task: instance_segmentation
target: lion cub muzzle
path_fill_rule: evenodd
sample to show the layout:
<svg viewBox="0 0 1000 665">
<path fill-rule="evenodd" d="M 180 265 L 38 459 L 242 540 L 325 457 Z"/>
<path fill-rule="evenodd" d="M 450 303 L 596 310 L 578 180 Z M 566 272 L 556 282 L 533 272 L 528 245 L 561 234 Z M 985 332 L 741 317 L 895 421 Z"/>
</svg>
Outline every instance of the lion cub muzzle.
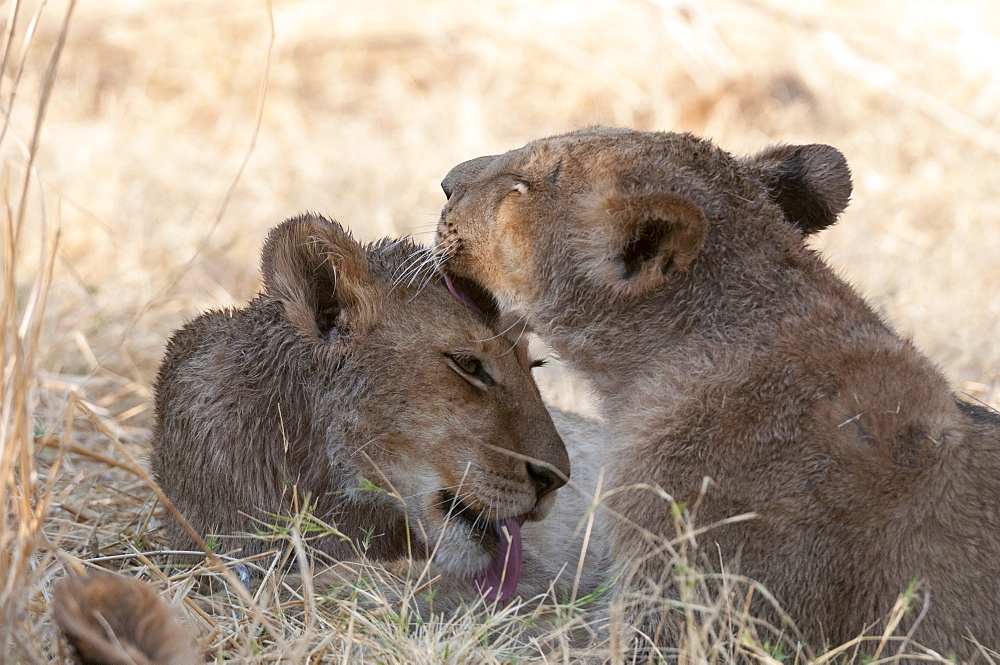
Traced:
<svg viewBox="0 0 1000 665">
<path fill-rule="evenodd" d="M 527 463 L 527 468 L 528 474 L 535 485 L 538 498 L 541 499 L 551 492 L 565 485 L 568 478 L 562 474 L 558 474 L 555 470 L 543 466 Z"/>
</svg>

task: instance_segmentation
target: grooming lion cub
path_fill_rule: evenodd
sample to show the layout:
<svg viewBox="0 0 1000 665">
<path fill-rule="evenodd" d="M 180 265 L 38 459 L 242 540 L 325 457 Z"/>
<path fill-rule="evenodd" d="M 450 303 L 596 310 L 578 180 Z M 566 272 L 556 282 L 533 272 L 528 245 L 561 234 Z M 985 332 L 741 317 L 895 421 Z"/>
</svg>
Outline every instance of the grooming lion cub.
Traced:
<svg viewBox="0 0 1000 665">
<path fill-rule="evenodd" d="M 441 266 L 456 297 L 483 312 L 495 308 L 521 316 L 574 367 L 592 381 L 611 431 L 611 486 L 646 484 L 660 487 L 688 507 L 698 503 L 697 518 L 702 525 L 747 512 L 758 518 L 718 527 L 699 537 L 705 562 L 764 582 L 813 645 L 841 644 L 883 617 L 914 580 L 926 590 L 930 606 L 913 631 L 913 639 L 944 654 L 970 655 L 973 636 L 988 648 L 1000 648 L 1000 415 L 956 398 L 935 366 L 890 327 L 805 244 L 806 236 L 831 224 L 849 202 L 850 174 L 841 153 L 828 146 L 776 146 L 740 159 L 693 135 L 596 128 L 541 140 L 502 155 L 478 158 L 455 167 L 441 183 L 448 198 L 438 227 Z M 638 565 L 624 586 L 632 592 L 668 579 L 666 557 L 648 555 L 655 538 L 676 535 L 674 516 L 645 490 L 616 492 L 608 504 L 627 519 L 611 523 L 612 560 L 624 571 Z M 911 610 L 901 627 L 905 633 L 919 613 Z M 643 628 L 673 632 L 645 618 Z"/>
<path fill-rule="evenodd" d="M 558 509 L 559 519 L 537 531 L 521 526 L 545 517 L 570 473 L 568 454 L 530 375 L 526 349 L 454 300 L 434 273 L 411 277 L 422 258 L 410 241 L 382 241 L 364 248 L 336 223 L 313 215 L 287 220 L 270 233 L 262 257 L 265 292 L 241 309 L 208 312 L 173 335 L 156 383 L 156 424 L 152 439 L 152 468 L 163 491 L 201 536 L 220 535 L 219 549 L 255 553 L 269 545 L 246 535 L 297 511 L 307 497 L 314 515 L 340 530 L 310 543 L 336 560 L 356 560 L 362 550 L 374 560 L 391 561 L 404 557 L 431 558 L 449 582 L 461 582 L 493 601 L 544 593 L 567 562 L 571 569 L 561 580 L 572 583 L 575 560 L 573 531 L 587 511 L 571 500 Z M 568 430 L 598 440 L 597 430 L 571 414 L 553 413 Z M 174 548 L 193 549 L 196 543 L 179 523 L 171 519 L 166 527 Z"/>
</svg>

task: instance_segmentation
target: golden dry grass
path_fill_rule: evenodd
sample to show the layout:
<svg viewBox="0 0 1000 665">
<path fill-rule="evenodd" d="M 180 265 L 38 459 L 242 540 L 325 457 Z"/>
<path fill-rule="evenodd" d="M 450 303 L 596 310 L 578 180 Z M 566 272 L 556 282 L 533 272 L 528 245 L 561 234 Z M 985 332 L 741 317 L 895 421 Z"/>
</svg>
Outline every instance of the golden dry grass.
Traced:
<svg viewBox="0 0 1000 665">
<path fill-rule="evenodd" d="M 443 198 L 437 184 L 450 166 L 466 158 L 519 146 L 532 138 L 595 123 L 694 131 L 740 153 L 777 141 L 831 143 L 844 151 L 855 174 L 855 199 L 841 223 L 816 241 L 832 263 L 941 366 L 960 392 L 1000 405 L 1000 229 L 994 208 L 1000 189 L 1000 11 L 988 0 L 793 2 L 789 0 L 653 0 L 476 4 L 445 0 L 345 3 L 275 1 L 85 0 L 71 10 L 66 0 L 4 4 L 0 155 L 4 226 L 2 340 L 4 360 L 0 485 L 7 515 L 0 532 L 0 661 L 49 662 L 58 657 L 47 607 L 49 585 L 71 562 L 157 549 L 155 497 L 137 467 L 151 420 L 150 387 L 168 333 L 206 307 L 241 303 L 256 292 L 258 247 L 269 226 L 304 209 L 333 215 L 362 238 L 432 231 Z M 414 633 L 393 612 L 318 609 L 304 596 L 305 614 L 266 600 L 249 612 L 239 599 L 198 608 L 187 594 L 211 652 L 242 662 L 271 662 L 281 657 L 394 662 L 504 662 L 512 652 L 564 663 L 581 655 L 562 638 L 534 647 L 521 619 L 453 617 Z M 585 407 L 585 393 L 555 372 L 545 378 L 552 402 Z M 157 579 L 162 562 L 138 558 L 104 562 Z M 192 576 L 177 576 L 164 585 L 178 599 L 192 590 Z"/>
</svg>

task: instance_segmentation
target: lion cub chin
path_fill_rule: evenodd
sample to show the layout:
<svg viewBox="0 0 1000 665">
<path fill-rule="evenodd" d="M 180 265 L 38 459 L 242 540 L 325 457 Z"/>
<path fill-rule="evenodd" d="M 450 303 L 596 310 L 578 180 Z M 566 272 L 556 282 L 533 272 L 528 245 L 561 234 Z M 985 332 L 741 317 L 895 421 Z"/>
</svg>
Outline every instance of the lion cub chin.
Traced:
<svg viewBox="0 0 1000 665">
<path fill-rule="evenodd" d="M 814 647 L 845 642 L 887 615 L 899 595 L 917 581 L 930 606 L 904 616 L 900 630 L 928 647 L 965 658 L 974 650 L 970 635 L 992 650 L 1000 644 L 1000 415 L 954 397 L 938 370 L 907 341 L 901 338 L 807 246 L 807 236 L 832 224 L 848 203 L 852 181 L 843 155 L 827 145 L 778 146 L 739 159 L 692 135 L 594 128 L 536 141 L 506 154 L 479 158 L 454 167 L 441 184 L 448 198 L 438 226 L 438 255 L 452 293 L 475 310 L 519 315 L 594 385 L 616 449 L 609 454 L 613 484 L 660 487 L 705 525 L 749 512 L 756 518 L 725 524 L 700 535 L 701 564 L 764 582 Z M 672 583 L 669 558 L 654 551 L 676 533 L 675 513 L 646 490 L 622 489 L 609 498 L 609 505 L 626 518 L 611 524 L 611 558 L 624 575 L 620 593 L 650 598 Z M 649 600 L 635 607 L 631 616 L 650 635 L 675 636 L 676 625 L 643 615 Z M 756 610 L 779 626 L 780 615 L 759 605 Z"/>
<path fill-rule="evenodd" d="M 273 544 L 246 534 L 283 531 L 289 516 L 308 509 L 307 536 L 311 545 L 335 560 L 431 558 L 441 573 L 464 581 L 491 600 L 506 601 L 517 594 L 523 568 L 543 578 L 550 562 L 531 561 L 536 543 L 524 548 L 521 525 L 544 518 L 571 471 L 567 453 L 533 381 L 525 347 L 452 298 L 425 256 L 408 240 L 361 246 L 335 222 L 312 215 L 291 219 L 271 231 L 262 254 L 264 292 L 242 308 L 208 312 L 189 323 L 171 337 L 155 387 L 156 423 L 151 443 L 153 472 L 164 492 L 200 536 L 217 538 L 217 550 L 248 555 L 268 549 Z M 179 522 L 170 519 L 166 530 L 175 549 L 198 549 L 194 538 Z M 551 578 L 531 580 L 528 589 L 547 586 Z"/>
</svg>

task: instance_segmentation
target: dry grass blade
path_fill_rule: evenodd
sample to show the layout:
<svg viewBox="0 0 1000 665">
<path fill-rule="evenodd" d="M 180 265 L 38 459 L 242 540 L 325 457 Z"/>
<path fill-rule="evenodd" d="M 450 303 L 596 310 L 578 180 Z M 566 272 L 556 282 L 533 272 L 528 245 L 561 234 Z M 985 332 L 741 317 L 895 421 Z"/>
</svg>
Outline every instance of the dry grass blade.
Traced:
<svg viewBox="0 0 1000 665">
<path fill-rule="evenodd" d="M 0 478 L 5 516 L 0 525 L 0 577 L 4 580 L 0 595 L 0 647 L 18 659 L 33 660 L 38 657 L 34 646 L 24 637 L 33 634 L 26 605 L 38 580 L 36 552 L 41 549 L 42 528 L 47 518 L 50 495 L 41 495 L 33 456 L 36 362 L 44 310 L 51 284 L 59 236 L 47 229 L 43 218 L 40 230 L 41 269 L 30 286 L 28 298 L 18 299 L 19 261 L 24 252 L 25 220 L 40 137 L 75 4 L 71 1 L 65 11 L 58 37 L 49 54 L 34 117 L 32 136 L 18 194 L 11 201 L 9 188 L 5 190 L 3 234 L 4 251 L 3 274 L 4 297 L 0 323 L 0 341 L 4 352 L 2 421 L 0 425 Z M 4 48 L 4 71 L 9 61 L 20 3 L 14 3 L 11 9 L 11 25 Z M 7 139 L 17 82 L 8 94 L 7 113 L 0 142 Z M 29 31 L 18 68 L 18 81 L 32 44 Z M 32 25 L 38 21 L 42 11 L 40 6 Z"/>
</svg>

